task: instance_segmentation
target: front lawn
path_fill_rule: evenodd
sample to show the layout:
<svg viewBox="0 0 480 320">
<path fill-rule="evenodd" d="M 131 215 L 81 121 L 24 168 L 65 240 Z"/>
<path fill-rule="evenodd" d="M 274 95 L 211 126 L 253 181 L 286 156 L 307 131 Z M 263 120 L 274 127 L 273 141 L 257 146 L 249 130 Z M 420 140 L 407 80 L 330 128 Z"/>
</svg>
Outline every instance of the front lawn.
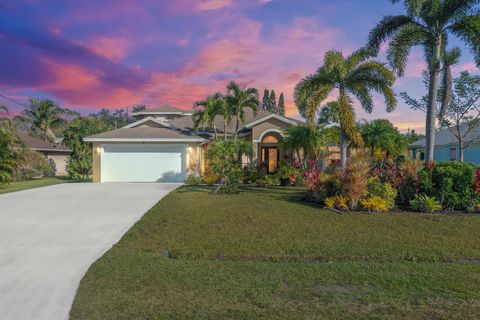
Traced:
<svg viewBox="0 0 480 320">
<path fill-rule="evenodd" d="M 243 188 L 240 196 L 213 196 L 205 189 L 189 187 L 172 192 L 147 213 L 116 245 L 92 266 L 82 281 L 71 311 L 71 319 L 207 319 L 230 318 L 240 319 L 393 318 L 444 318 L 475 319 L 480 317 L 480 216 L 452 216 L 403 213 L 381 214 L 337 214 L 299 201 L 302 191 L 294 188 L 289 189 Z"/>
<path fill-rule="evenodd" d="M 43 187 L 67 182 L 67 178 L 61 177 L 44 177 L 39 179 L 29 180 L 14 182 L 4 187 L 0 187 L 0 194 L 18 191 L 35 188 Z"/>
</svg>

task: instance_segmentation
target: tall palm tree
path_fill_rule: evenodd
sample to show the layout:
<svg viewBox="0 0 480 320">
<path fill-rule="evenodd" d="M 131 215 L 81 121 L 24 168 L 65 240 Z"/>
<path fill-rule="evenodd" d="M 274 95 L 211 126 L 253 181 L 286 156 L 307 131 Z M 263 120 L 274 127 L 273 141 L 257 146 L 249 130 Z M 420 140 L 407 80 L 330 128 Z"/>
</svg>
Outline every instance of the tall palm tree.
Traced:
<svg viewBox="0 0 480 320">
<path fill-rule="evenodd" d="M 38 135 L 46 141 L 50 140 L 55 141 L 56 139 L 53 129 L 63 123 L 65 121 L 62 117 L 67 112 L 50 99 L 37 99 L 31 98 L 29 107 L 24 110 L 18 117 L 19 120 L 30 124 L 30 129 L 33 133 Z"/>
<path fill-rule="evenodd" d="M 387 59 L 399 76 L 403 76 L 411 48 L 418 45 L 423 48 L 429 74 L 429 98 L 426 119 L 426 154 L 425 161 L 433 161 L 435 138 L 436 107 L 441 68 L 442 55 L 444 54 L 449 35 L 454 35 L 470 46 L 471 50 L 474 55 L 476 63 L 480 66 L 480 16 L 477 10 L 478 0 L 403 0 L 406 13 L 402 15 L 384 17 L 369 34 L 368 47 L 372 49 L 373 53 L 378 54 L 381 44 L 390 40 L 387 52 Z M 392 3 L 398 3 L 402 0 L 391 0 Z"/>
<path fill-rule="evenodd" d="M 372 112 L 373 106 L 372 90 L 385 96 L 386 109 L 389 113 L 395 108 L 397 101 L 392 89 L 395 79 L 394 74 L 383 64 L 372 59 L 368 49 L 360 49 L 345 58 L 340 51 L 330 50 L 325 55 L 323 65 L 313 74 L 306 77 L 297 84 L 294 94 L 296 104 L 301 114 L 307 118 L 308 125 L 312 128 L 316 128 L 315 117 L 323 101 L 334 91 L 338 91 L 337 104 L 340 129 L 341 163 L 342 167 L 346 166 L 348 140 L 356 144 L 362 144 L 361 137 L 357 129 L 351 94 L 356 98 L 367 112 Z"/>
<path fill-rule="evenodd" d="M 240 121 L 243 123 L 245 122 L 245 109 L 248 108 L 252 109 L 255 115 L 257 113 L 259 104 L 259 97 L 258 90 L 254 88 L 240 88 L 239 85 L 232 81 L 227 86 L 227 91 L 226 100 L 230 110 L 231 115 L 236 118 L 236 123 L 234 139 L 236 142 L 238 134 Z"/>
<path fill-rule="evenodd" d="M 225 101 L 221 93 L 216 93 L 215 95 L 209 96 L 204 100 L 198 101 L 194 103 L 194 112 L 192 116 L 194 124 L 194 128 L 204 128 L 209 125 L 214 131 L 214 136 L 217 140 L 218 134 L 215 118 L 219 115 L 223 115 Z"/>
</svg>

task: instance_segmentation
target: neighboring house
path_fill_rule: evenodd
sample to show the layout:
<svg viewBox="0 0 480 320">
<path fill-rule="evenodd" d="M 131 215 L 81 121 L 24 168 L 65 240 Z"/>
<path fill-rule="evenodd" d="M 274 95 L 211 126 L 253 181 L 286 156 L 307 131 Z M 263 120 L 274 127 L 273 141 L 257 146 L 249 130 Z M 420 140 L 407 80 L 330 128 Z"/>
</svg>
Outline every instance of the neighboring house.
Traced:
<svg viewBox="0 0 480 320">
<path fill-rule="evenodd" d="M 460 160 L 460 150 L 458 145 L 458 141 L 451 131 L 447 127 L 446 129 L 442 129 L 437 132 L 435 138 L 435 142 L 434 161 L 455 161 Z M 464 161 L 473 163 L 480 164 L 480 127 L 477 127 L 467 134 L 464 140 L 464 146 L 466 146 L 464 150 Z M 424 152 L 426 144 L 426 139 L 423 138 L 409 145 L 409 152 L 411 156 L 417 159 L 424 160 Z"/>
<path fill-rule="evenodd" d="M 40 153 L 46 158 L 50 165 L 55 176 L 63 176 L 67 175 L 66 167 L 71 151 L 71 150 L 60 144 L 51 143 L 29 135 L 24 133 L 15 133 L 18 139 L 28 148 L 32 150 L 36 151 Z"/>
<path fill-rule="evenodd" d="M 119 129 L 87 137 L 84 141 L 93 143 L 94 156 L 93 163 L 93 182 L 167 182 L 184 181 L 189 174 L 201 174 L 204 169 L 204 155 L 205 149 L 214 136 L 214 129 L 208 127 L 202 130 L 193 129 L 192 111 L 182 110 L 169 106 L 133 113 L 138 121 Z M 251 164 L 264 167 L 271 173 L 276 172 L 281 158 L 285 155 L 285 151 L 281 148 L 280 141 L 283 134 L 283 129 L 303 122 L 282 116 L 260 109 L 256 115 L 248 108 L 245 113 L 245 124 L 239 123 L 239 138 L 252 142 L 254 149 L 253 157 L 243 157 L 242 161 L 244 165 Z M 219 139 L 224 137 L 224 118 L 218 115 L 215 121 Z M 226 135 L 230 138 L 234 135 L 236 122 L 234 117 L 226 129 Z"/>
</svg>

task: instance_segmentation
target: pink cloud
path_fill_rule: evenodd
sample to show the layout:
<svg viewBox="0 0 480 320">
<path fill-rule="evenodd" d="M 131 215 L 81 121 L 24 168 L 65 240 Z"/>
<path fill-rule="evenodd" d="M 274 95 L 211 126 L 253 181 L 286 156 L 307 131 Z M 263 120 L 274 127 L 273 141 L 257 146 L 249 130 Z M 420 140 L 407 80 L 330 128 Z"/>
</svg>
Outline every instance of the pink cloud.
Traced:
<svg viewBox="0 0 480 320">
<path fill-rule="evenodd" d="M 119 61 L 127 56 L 127 50 L 129 46 L 129 42 L 127 39 L 118 37 L 116 38 L 110 37 L 100 36 L 91 41 L 87 46 L 94 52 L 99 55 L 108 59 L 115 61 Z"/>
<path fill-rule="evenodd" d="M 207 10 L 205 11 L 211 10 L 215 10 L 223 8 L 231 5 L 234 2 L 231 0 L 199 0 L 195 7 L 198 10 Z"/>
</svg>

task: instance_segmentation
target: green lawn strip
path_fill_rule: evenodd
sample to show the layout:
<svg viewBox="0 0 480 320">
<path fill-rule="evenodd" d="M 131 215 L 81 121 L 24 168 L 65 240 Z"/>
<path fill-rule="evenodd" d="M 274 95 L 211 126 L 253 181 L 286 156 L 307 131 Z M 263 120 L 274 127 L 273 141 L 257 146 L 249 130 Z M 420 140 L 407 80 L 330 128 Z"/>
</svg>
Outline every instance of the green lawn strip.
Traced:
<svg viewBox="0 0 480 320">
<path fill-rule="evenodd" d="M 476 319 L 480 317 L 480 253 L 479 216 L 460 215 L 456 216 L 426 215 L 407 213 L 381 214 L 337 214 L 299 201 L 301 190 L 293 188 L 288 189 L 246 188 L 237 196 L 209 196 L 209 189 L 188 187 L 172 192 L 147 213 L 112 249 L 92 266 L 81 283 L 71 311 L 71 319 L 336 319 L 441 319 L 445 318 Z"/>
<path fill-rule="evenodd" d="M 238 260 L 323 261 L 437 261 L 480 260 L 480 216 L 446 216 L 409 213 L 373 214 L 339 214 L 306 204 L 297 200 L 302 196 L 297 189 L 256 189 L 245 191 L 239 196 L 214 196 L 204 192 L 173 192 L 154 207 L 125 237 L 119 245 L 126 250 L 140 251 L 148 253 L 161 253 L 168 250 L 176 258 L 192 258 Z"/>
<path fill-rule="evenodd" d="M 435 319 L 447 318 L 472 319 L 480 316 L 480 266 L 468 264 L 396 263 L 350 263 L 310 264 L 305 263 L 233 262 L 190 260 L 176 260 L 149 254 L 126 254 L 117 247 L 96 263 L 82 282 L 71 312 L 71 319 L 220 319 L 228 318 L 245 319 L 304 319 L 313 318 L 370 319 L 375 318 L 410 319 L 414 318 Z"/>
<path fill-rule="evenodd" d="M 13 192 L 30 189 L 48 186 L 67 182 L 68 180 L 62 177 L 45 177 L 39 179 L 14 182 L 4 187 L 0 187 L 0 194 Z"/>
</svg>

